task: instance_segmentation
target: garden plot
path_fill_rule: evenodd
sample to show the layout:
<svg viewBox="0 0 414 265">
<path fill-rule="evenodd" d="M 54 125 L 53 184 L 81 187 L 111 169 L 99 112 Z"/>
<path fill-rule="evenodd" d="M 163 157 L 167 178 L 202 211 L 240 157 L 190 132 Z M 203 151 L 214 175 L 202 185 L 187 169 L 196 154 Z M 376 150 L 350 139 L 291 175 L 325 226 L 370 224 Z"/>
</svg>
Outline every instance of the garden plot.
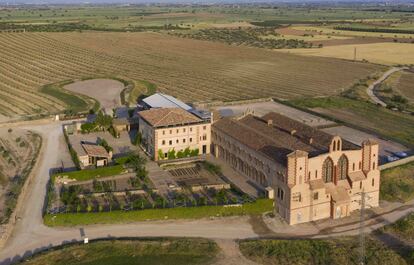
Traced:
<svg viewBox="0 0 414 265">
<path fill-rule="evenodd" d="M 201 163 L 194 164 L 183 165 L 167 169 L 171 175 L 178 185 L 184 188 L 189 188 L 194 191 L 198 191 L 205 188 L 222 189 L 230 189 L 230 185 L 223 180 L 216 174 L 205 169 Z"/>
<path fill-rule="evenodd" d="M 4 129 L 0 129 L 0 218 L 1 222 L 5 222 L 14 208 L 18 196 L 22 187 L 34 164 L 40 148 L 41 142 L 40 136 L 29 131 L 3 128 Z"/>
</svg>

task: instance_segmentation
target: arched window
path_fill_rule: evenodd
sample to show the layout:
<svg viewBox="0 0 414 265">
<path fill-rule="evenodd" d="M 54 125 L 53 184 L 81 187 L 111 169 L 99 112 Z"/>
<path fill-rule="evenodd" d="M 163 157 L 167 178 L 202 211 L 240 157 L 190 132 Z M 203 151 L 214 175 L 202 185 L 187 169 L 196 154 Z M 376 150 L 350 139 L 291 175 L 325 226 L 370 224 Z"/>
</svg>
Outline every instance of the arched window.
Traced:
<svg viewBox="0 0 414 265">
<path fill-rule="evenodd" d="M 333 162 L 331 158 L 326 158 L 323 164 L 322 171 L 322 177 L 323 179 L 326 183 L 331 182 L 332 182 L 333 178 Z"/>
<path fill-rule="evenodd" d="M 348 160 L 346 156 L 344 155 L 343 155 L 339 158 L 338 162 L 339 178 L 341 180 L 346 179 L 348 171 Z"/>
</svg>

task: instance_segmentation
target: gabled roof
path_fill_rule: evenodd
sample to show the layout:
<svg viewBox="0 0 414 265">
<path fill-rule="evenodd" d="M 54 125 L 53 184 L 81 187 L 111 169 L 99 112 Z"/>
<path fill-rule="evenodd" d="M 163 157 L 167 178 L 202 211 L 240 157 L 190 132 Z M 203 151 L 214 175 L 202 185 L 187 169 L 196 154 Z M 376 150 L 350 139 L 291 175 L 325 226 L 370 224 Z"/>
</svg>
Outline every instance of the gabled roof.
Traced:
<svg viewBox="0 0 414 265">
<path fill-rule="evenodd" d="M 156 108 L 139 112 L 138 115 L 149 124 L 154 127 L 162 127 L 182 125 L 192 124 L 202 122 L 202 120 L 196 116 L 188 112 L 181 108 Z"/>
<path fill-rule="evenodd" d="M 110 156 L 104 147 L 99 145 L 89 144 L 81 144 L 84 150 L 88 156 L 95 157 L 102 157 L 109 158 Z"/>
<path fill-rule="evenodd" d="M 323 153 L 329 152 L 329 146 L 332 140 L 333 136 L 321 131 L 276 113 L 269 113 L 260 118 L 250 114 L 238 120 L 230 118 L 224 118 L 213 124 L 213 128 L 217 129 L 232 137 L 238 141 L 252 149 L 257 151 L 281 164 L 287 166 L 287 155 L 302 155 L 308 153 L 311 158 Z M 355 149 L 359 149 L 359 147 L 342 139 L 343 150 Z"/>
<path fill-rule="evenodd" d="M 152 108 L 181 108 L 188 111 L 188 110 L 192 109 L 192 107 L 177 99 L 171 96 L 164 94 L 160 93 L 156 93 L 142 100 L 147 105 Z"/>
</svg>

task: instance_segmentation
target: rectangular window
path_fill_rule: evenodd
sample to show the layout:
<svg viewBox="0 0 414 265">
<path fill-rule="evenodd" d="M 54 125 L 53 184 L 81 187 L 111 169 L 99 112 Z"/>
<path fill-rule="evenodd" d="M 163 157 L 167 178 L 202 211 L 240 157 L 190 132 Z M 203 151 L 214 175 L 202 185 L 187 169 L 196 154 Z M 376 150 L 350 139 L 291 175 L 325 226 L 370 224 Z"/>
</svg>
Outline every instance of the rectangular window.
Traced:
<svg viewBox="0 0 414 265">
<path fill-rule="evenodd" d="M 203 140 L 207 140 L 207 135 L 203 135 L 202 138 Z"/>
<path fill-rule="evenodd" d="M 171 129 L 169 133 L 172 134 L 172 130 Z"/>
<path fill-rule="evenodd" d="M 186 131 L 186 129 L 184 127 L 183 130 L 184 134 Z"/>
<path fill-rule="evenodd" d="M 186 143 L 186 139 L 183 139 L 183 143 Z"/>
<path fill-rule="evenodd" d="M 189 138 L 189 142 L 191 143 L 192 142 L 192 138 Z"/>
<path fill-rule="evenodd" d="M 172 140 L 170 140 L 169 143 L 170 147 L 172 144 Z"/>
<path fill-rule="evenodd" d="M 292 200 L 297 202 L 301 202 L 301 193 L 299 192 L 297 192 L 292 195 Z"/>
<path fill-rule="evenodd" d="M 163 129 L 162 134 L 165 135 L 165 130 L 164 131 Z"/>
<path fill-rule="evenodd" d="M 206 126 L 203 126 L 203 130 L 206 130 Z"/>
<path fill-rule="evenodd" d="M 318 200 L 318 192 L 315 192 L 313 198 L 314 200 Z"/>
<path fill-rule="evenodd" d="M 360 183 L 360 189 L 362 189 L 362 180 Z"/>
<path fill-rule="evenodd" d="M 190 130 L 191 133 L 192 131 L 192 127 L 191 126 L 189 130 Z"/>
<path fill-rule="evenodd" d="M 165 140 L 162 140 L 162 145 L 165 145 Z"/>
<path fill-rule="evenodd" d="M 315 170 L 315 177 L 317 180 L 318 176 L 318 172 L 319 171 Z"/>
<path fill-rule="evenodd" d="M 176 141 L 177 145 L 179 142 L 178 138 Z"/>
<path fill-rule="evenodd" d="M 372 180 L 372 187 L 374 187 L 375 183 L 374 178 Z"/>
<path fill-rule="evenodd" d="M 373 169 L 375 169 L 376 165 L 375 161 L 374 163 L 373 161 Z"/>
<path fill-rule="evenodd" d="M 164 158 L 167 158 L 168 157 L 168 153 L 164 153 Z"/>
<path fill-rule="evenodd" d="M 353 163 L 353 171 L 355 171 L 355 163 Z"/>
</svg>

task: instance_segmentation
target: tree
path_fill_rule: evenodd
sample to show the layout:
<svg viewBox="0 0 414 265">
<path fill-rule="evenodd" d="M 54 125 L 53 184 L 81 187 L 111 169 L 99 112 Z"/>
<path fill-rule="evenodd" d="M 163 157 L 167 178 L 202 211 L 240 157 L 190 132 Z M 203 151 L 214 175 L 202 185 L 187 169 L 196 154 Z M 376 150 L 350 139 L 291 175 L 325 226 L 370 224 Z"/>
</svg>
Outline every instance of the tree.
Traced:
<svg viewBox="0 0 414 265">
<path fill-rule="evenodd" d="M 163 151 L 160 149 L 158 151 L 158 159 L 161 160 L 165 158 L 164 155 Z"/>
<path fill-rule="evenodd" d="M 175 159 L 176 157 L 176 152 L 174 148 L 168 151 L 168 156 L 167 154 L 168 159 Z"/>
</svg>

